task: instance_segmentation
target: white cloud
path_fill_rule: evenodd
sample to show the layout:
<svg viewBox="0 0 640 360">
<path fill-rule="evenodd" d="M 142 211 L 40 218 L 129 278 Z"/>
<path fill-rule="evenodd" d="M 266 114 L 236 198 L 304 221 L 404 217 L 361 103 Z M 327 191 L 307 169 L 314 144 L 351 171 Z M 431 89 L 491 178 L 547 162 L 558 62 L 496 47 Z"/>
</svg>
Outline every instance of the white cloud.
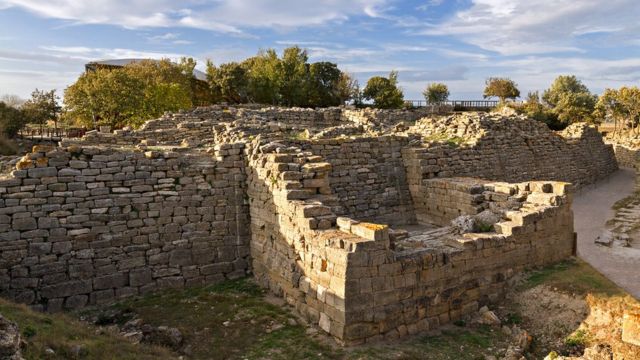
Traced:
<svg viewBox="0 0 640 360">
<path fill-rule="evenodd" d="M 429 0 L 425 2 L 427 3 L 421 5 L 416 8 L 418 10 L 425 11 L 431 9 L 431 8 L 440 6 L 444 1 L 445 0 Z"/>
<path fill-rule="evenodd" d="M 168 0 L 95 0 L 91 1 L 63 0 L 0 0 L 0 8 L 15 7 L 21 8 L 43 17 L 61 19 L 81 24 L 109 24 L 130 28 L 155 27 L 161 28 L 177 26 L 197 28 L 238 35 L 244 34 L 240 28 L 281 27 L 294 27 L 318 25 L 334 21 L 345 21 L 351 16 L 357 15 L 378 16 L 386 0 L 356 0 L 352 1 L 330 0 L 197 0 L 174 1 Z"/>
<path fill-rule="evenodd" d="M 485 49 L 508 55 L 582 51 L 582 48 L 575 37 L 587 34 L 602 33 L 612 35 L 633 33 L 638 29 L 637 16 L 640 12 L 640 2 L 636 0 L 610 0 L 605 3 L 600 0 L 534 0 L 472 0 L 472 7 L 457 13 L 451 18 L 442 23 L 428 26 L 422 33 L 428 35 L 453 35 L 461 40 Z"/>
<path fill-rule="evenodd" d="M 149 40 L 152 41 L 173 40 L 177 39 L 181 36 L 179 35 L 181 34 L 168 32 L 169 33 L 166 33 L 161 35 L 157 35 L 148 37 Z"/>
<path fill-rule="evenodd" d="M 168 43 L 176 45 L 185 45 L 192 44 L 193 42 L 185 39 L 181 39 L 181 34 L 177 33 L 167 32 L 168 33 L 146 37 L 152 43 Z"/>
<path fill-rule="evenodd" d="M 49 51 L 49 55 L 60 58 L 66 58 L 84 61 L 90 61 L 106 59 L 133 58 L 144 58 L 157 59 L 168 58 L 174 60 L 176 60 L 186 55 L 182 54 L 165 52 L 144 51 L 122 48 L 97 48 L 70 46 L 69 47 L 57 46 L 40 46 L 41 49 Z"/>
</svg>

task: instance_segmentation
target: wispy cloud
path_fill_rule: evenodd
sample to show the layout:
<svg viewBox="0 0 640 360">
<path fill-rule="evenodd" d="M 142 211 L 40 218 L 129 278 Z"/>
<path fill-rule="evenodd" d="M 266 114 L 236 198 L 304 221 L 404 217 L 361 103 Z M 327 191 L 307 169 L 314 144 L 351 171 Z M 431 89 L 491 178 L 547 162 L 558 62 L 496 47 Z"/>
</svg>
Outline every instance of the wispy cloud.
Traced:
<svg viewBox="0 0 640 360">
<path fill-rule="evenodd" d="M 542 0 L 538 1 L 522 0 L 472 0 L 472 6 L 457 13 L 445 22 L 428 26 L 423 30 L 421 34 L 434 36 L 443 35 L 456 36 L 461 40 L 479 47 L 506 55 L 553 53 L 564 52 L 579 52 L 585 50 L 575 40 L 576 36 L 598 32 L 613 33 L 617 32 L 628 33 L 638 29 L 637 16 L 640 11 L 640 3 L 636 0 L 611 0 L 605 5 L 599 0 L 581 0 L 579 4 L 572 0 Z"/>
<path fill-rule="evenodd" d="M 356 0 L 352 1 L 314 0 L 283 1 L 277 0 L 217 0 L 213 1 L 187 0 L 178 2 L 169 0 L 95 0 L 90 2 L 70 0 L 0 0 L 0 9 L 12 7 L 21 8 L 44 17 L 66 20 L 78 24 L 105 24 L 116 25 L 128 28 L 153 28 L 188 27 L 238 35 L 247 34 L 240 28 L 281 27 L 294 27 L 318 25 L 334 21 L 346 21 L 351 16 L 378 16 L 387 0 Z"/>
<path fill-rule="evenodd" d="M 181 39 L 181 34 L 179 33 L 168 32 L 166 33 L 147 37 L 147 40 L 152 43 L 167 43 L 177 45 L 186 45 L 194 43 L 189 40 Z"/>
</svg>

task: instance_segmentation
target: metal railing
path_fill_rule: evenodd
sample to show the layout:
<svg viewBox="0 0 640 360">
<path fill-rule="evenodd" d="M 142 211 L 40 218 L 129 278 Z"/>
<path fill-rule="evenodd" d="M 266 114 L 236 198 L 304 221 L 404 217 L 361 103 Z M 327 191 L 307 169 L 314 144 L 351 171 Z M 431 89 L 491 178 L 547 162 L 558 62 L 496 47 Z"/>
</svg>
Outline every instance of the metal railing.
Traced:
<svg viewBox="0 0 640 360">
<path fill-rule="evenodd" d="M 489 109 L 495 107 L 500 103 L 496 100 L 449 100 L 438 104 L 441 105 L 445 105 L 452 106 L 454 110 L 477 109 Z M 424 107 L 430 105 L 424 100 L 406 100 L 405 103 L 409 104 L 414 107 Z M 521 101 L 512 101 L 515 103 L 521 103 Z"/>
<path fill-rule="evenodd" d="M 50 128 L 46 127 L 42 128 L 37 128 L 27 127 L 22 129 L 18 133 L 18 135 L 24 138 L 39 139 L 60 139 L 64 137 L 71 138 L 78 137 L 82 137 L 86 133 L 87 129 L 83 128 Z"/>
</svg>

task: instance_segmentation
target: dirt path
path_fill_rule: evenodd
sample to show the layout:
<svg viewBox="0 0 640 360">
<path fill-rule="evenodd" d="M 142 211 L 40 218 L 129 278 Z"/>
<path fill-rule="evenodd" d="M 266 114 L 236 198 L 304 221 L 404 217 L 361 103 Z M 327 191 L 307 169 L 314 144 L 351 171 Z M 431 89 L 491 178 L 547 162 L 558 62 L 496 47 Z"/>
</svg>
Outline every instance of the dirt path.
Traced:
<svg viewBox="0 0 640 360">
<path fill-rule="evenodd" d="M 616 201 L 626 197 L 632 193 L 634 188 L 635 176 L 633 171 L 629 169 L 621 169 L 606 179 L 594 185 L 578 191 L 575 195 L 573 205 L 575 230 L 578 234 L 578 255 L 618 285 L 625 289 L 636 298 L 640 299 L 640 275 L 637 270 L 640 258 L 625 256 L 622 248 L 610 248 L 594 244 L 594 240 L 604 232 L 606 221 L 614 217 L 614 212 L 611 208 Z"/>
</svg>

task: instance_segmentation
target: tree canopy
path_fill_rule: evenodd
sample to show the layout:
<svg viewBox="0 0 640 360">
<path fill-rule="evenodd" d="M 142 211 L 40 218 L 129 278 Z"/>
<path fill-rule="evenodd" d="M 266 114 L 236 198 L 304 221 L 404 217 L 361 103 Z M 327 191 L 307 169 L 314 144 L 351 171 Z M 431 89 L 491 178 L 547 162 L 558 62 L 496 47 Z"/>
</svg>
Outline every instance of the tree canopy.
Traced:
<svg viewBox="0 0 640 360">
<path fill-rule="evenodd" d="M 615 130 L 632 129 L 637 133 L 640 123 L 640 89 L 635 86 L 630 87 L 622 87 L 616 90 L 607 88 L 599 98 L 595 107 L 594 115 L 600 118 L 604 118 L 608 117 L 614 120 Z"/>
<path fill-rule="evenodd" d="M 404 96 L 402 90 L 397 85 L 397 78 L 398 74 L 396 71 L 392 71 L 388 77 L 376 76 L 369 79 L 366 86 L 363 91 L 363 97 L 368 100 L 373 100 L 375 106 L 379 108 L 399 108 L 403 106 L 404 102 Z"/>
<path fill-rule="evenodd" d="M 23 112 L 19 109 L 8 105 L 0 101 L 0 132 L 5 136 L 9 138 L 13 138 L 24 125 L 26 123 L 26 119 Z"/>
<path fill-rule="evenodd" d="M 423 95 L 428 104 L 434 105 L 443 103 L 443 102 L 447 101 L 450 94 L 447 85 L 442 83 L 430 83 L 423 92 Z"/>
<path fill-rule="evenodd" d="M 567 125 L 579 121 L 593 121 L 592 115 L 595 108 L 597 97 L 591 94 L 587 87 L 574 75 L 564 75 L 556 78 L 549 89 L 545 90 L 542 97 L 545 102 L 552 108 L 559 121 Z"/>
<path fill-rule="evenodd" d="M 62 109 L 58 102 L 59 98 L 56 94 L 56 90 L 55 89 L 48 91 L 35 89 L 31 94 L 31 98 L 24 102 L 20 107 L 24 115 L 29 123 L 42 125 L 51 120 L 57 123 L 58 115 Z"/>
<path fill-rule="evenodd" d="M 507 99 L 514 99 L 520 96 L 520 92 L 515 82 L 509 78 L 492 77 L 486 80 L 483 98 L 498 97 L 502 103 Z"/>
<path fill-rule="evenodd" d="M 209 61 L 207 65 L 207 75 L 215 100 L 234 104 L 251 102 L 256 103 L 290 106 L 324 107 L 340 105 L 354 96 L 354 88 L 356 84 L 350 76 L 339 69 L 336 63 L 324 62 L 309 63 L 307 51 L 295 46 L 284 49 L 280 58 L 275 50 L 271 49 L 261 51 L 255 56 L 240 62 L 223 63 L 218 66 Z"/>
<path fill-rule="evenodd" d="M 136 127 L 142 124 L 146 120 L 159 116 L 166 111 L 175 111 L 192 107 L 193 103 L 192 80 L 192 65 L 187 61 L 177 65 L 167 60 L 156 61 L 146 60 L 127 65 L 119 69 L 100 69 L 82 74 L 76 82 L 65 90 L 65 103 L 67 110 L 67 117 L 85 126 L 92 127 L 99 125 L 109 125 L 116 128 L 130 125 Z"/>
</svg>

